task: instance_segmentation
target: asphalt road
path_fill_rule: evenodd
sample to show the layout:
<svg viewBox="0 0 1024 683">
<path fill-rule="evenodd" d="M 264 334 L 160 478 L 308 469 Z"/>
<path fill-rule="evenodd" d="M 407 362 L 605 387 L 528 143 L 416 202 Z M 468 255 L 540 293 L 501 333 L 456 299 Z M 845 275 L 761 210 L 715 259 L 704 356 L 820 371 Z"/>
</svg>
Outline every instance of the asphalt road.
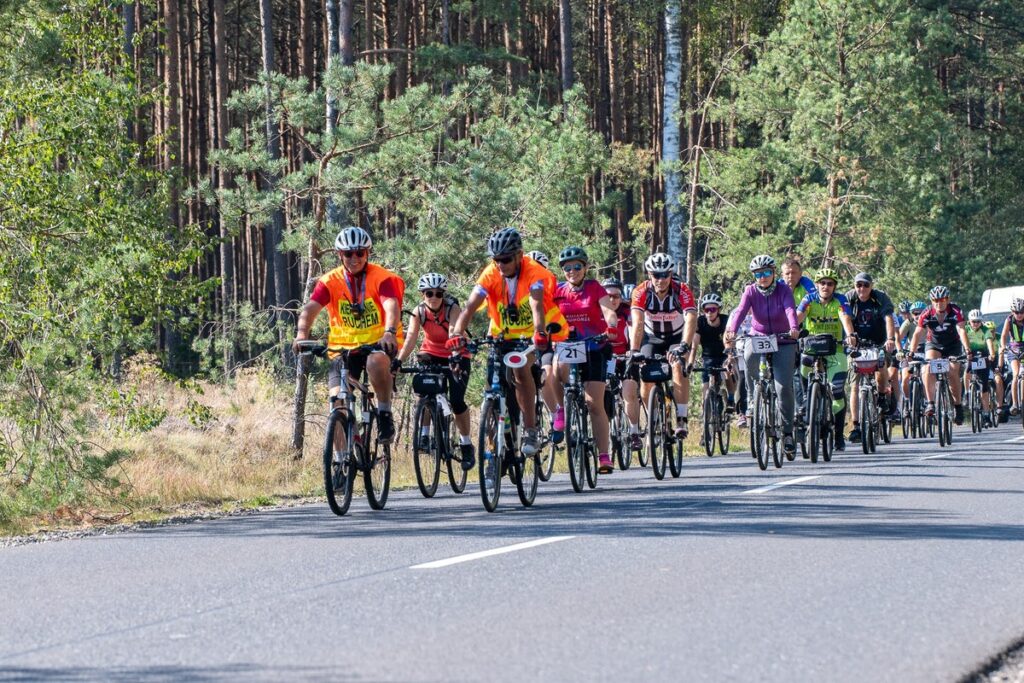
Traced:
<svg viewBox="0 0 1024 683">
<path fill-rule="evenodd" d="M 447 493 L 427 502 L 416 491 L 393 494 L 386 511 L 375 513 L 360 498 L 347 518 L 335 518 L 325 504 L 121 534 L 0 549 L 0 681 L 21 680 L 545 680 L 943 681 L 957 680 L 1024 635 L 1024 437 L 1017 422 L 976 436 L 958 429 L 953 447 L 898 441 L 869 457 L 851 449 L 829 464 L 789 463 L 783 469 L 760 472 L 748 454 L 686 460 L 683 479 L 656 482 L 648 468 L 603 477 L 598 490 L 574 495 L 565 476 L 542 486 L 535 508 L 523 511 L 512 491 L 496 514 L 484 513 L 476 489 L 460 497 Z"/>
</svg>

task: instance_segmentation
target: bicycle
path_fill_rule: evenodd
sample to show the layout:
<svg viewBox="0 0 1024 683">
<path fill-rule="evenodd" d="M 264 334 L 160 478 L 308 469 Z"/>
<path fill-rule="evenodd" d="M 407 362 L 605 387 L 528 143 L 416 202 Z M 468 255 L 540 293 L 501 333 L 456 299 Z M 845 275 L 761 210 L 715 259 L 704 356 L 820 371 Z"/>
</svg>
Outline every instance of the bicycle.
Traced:
<svg viewBox="0 0 1024 683">
<path fill-rule="evenodd" d="M 813 364 L 808 378 L 807 391 L 808 402 L 807 419 L 807 430 L 805 440 L 805 449 L 812 463 L 817 463 L 819 456 L 826 462 L 830 462 L 834 451 L 835 438 L 832 390 L 828 375 L 828 364 L 837 351 L 837 340 L 832 334 L 810 335 L 801 341 L 801 353 L 813 358 Z"/>
<path fill-rule="evenodd" d="M 609 418 L 610 438 L 611 449 L 619 469 L 623 471 L 628 470 L 632 463 L 632 449 L 630 444 L 631 438 L 628 419 L 625 408 L 625 403 L 622 393 L 622 378 L 617 371 L 618 363 L 623 360 L 625 356 L 615 356 L 609 364 L 609 368 L 606 380 L 605 401 L 606 412 Z"/>
<path fill-rule="evenodd" d="M 971 373 L 971 382 L 966 393 L 967 403 L 971 418 L 972 433 L 980 433 L 984 428 L 984 423 L 986 416 L 991 419 L 991 415 L 986 414 L 983 403 L 983 386 L 978 376 L 978 371 L 987 369 L 987 360 L 982 352 L 973 352 L 969 360 Z"/>
<path fill-rule="evenodd" d="M 769 451 L 776 468 L 781 468 L 783 463 L 783 454 L 779 446 L 781 438 L 781 418 L 779 414 L 778 399 L 775 382 L 773 357 L 779 350 L 779 339 L 790 339 L 788 333 L 783 335 L 753 336 L 746 337 L 746 344 L 751 345 L 752 355 L 760 355 L 759 375 L 754 381 L 754 394 L 751 399 L 753 407 L 753 416 L 750 427 L 750 438 L 751 448 L 761 471 L 767 470 L 769 459 Z"/>
<path fill-rule="evenodd" d="M 540 465 L 538 455 L 526 456 L 520 452 L 520 411 L 515 399 L 508 400 L 507 391 L 510 387 L 505 377 L 506 367 L 515 368 L 525 366 L 531 347 L 526 340 L 518 340 L 512 343 L 513 350 L 502 356 L 499 352 L 500 347 L 510 345 L 500 336 L 469 343 L 468 347 L 471 353 L 477 353 L 481 347 L 488 347 L 486 374 L 488 383 L 481 405 L 478 438 L 478 473 L 482 501 L 486 510 L 494 513 L 500 498 L 502 479 L 506 472 L 516 487 L 519 498 L 524 507 L 533 506 L 538 486 Z M 541 393 L 538 385 L 537 398 L 537 416 L 541 415 Z M 535 381 L 539 370 L 534 365 Z M 542 440 L 541 450 L 549 444 Z"/>
<path fill-rule="evenodd" d="M 923 354 L 907 354 L 907 360 L 910 376 L 908 382 L 908 390 L 902 398 L 901 417 L 901 423 L 903 438 L 923 438 L 926 432 L 924 386 L 920 373 L 920 369 L 923 362 Z"/>
<path fill-rule="evenodd" d="M 448 383 L 456 380 L 452 369 L 434 366 L 412 366 L 398 370 L 403 374 L 413 374 L 413 391 L 419 396 L 414 413 L 413 430 L 413 462 L 418 486 L 422 495 L 427 498 L 434 497 L 439 482 L 441 463 L 445 463 L 449 483 L 454 493 L 459 494 L 464 492 L 468 473 L 462 468 L 461 455 L 454 447 L 457 437 L 452 408 L 447 397 Z M 421 448 L 422 427 L 430 426 L 429 446 L 425 449 Z"/>
<path fill-rule="evenodd" d="M 954 418 L 952 403 L 952 396 L 948 381 L 948 375 L 951 361 L 960 361 L 965 360 L 966 356 L 960 356 L 950 359 L 932 359 L 928 361 L 930 374 L 935 375 L 935 419 L 938 430 L 940 447 L 951 445 Z"/>
<path fill-rule="evenodd" d="M 671 427 L 675 408 L 675 403 L 672 388 L 672 371 L 667 358 L 678 353 L 675 348 L 669 351 L 669 356 L 654 354 L 639 359 L 641 381 L 653 384 L 647 403 L 647 452 L 656 479 L 661 480 L 665 478 L 666 468 L 670 471 L 673 478 L 678 478 L 682 471 L 683 441 L 676 439 Z"/>
<path fill-rule="evenodd" d="M 565 437 L 570 478 L 573 489 L 576 493 L 583 492 L 584 484 L 591 489 L 595 488 L 598 471 L 598 456 L 587 407 L 584 386 L 579 369 L 579 365 L 586 363 L 588 353 L 587 346 L 588 342 L 601 342 L 607 339 L 607 335 L 602 334 L 576 340 L 571 334 L 570 340 L 556 343 L 555 352 L 559 363 L 569 365 L 569 377 L 564 387 Z"/>
<path fill-rule="evenodd" d="M 386 505 L 390 485 L 391 463 L 390 444 L 381 443 L 373 437 L 378 416 L 373 394 L 365 382 L 365 368 L 359 378 L 351 378 L 348 365 L 351 358 L 369 354 L 375 347 L 371 345 L 364 345 L 357 348 L 341 351 L 339 394 L 330 398 L 331 406 L 326 429 L 323 459 L 325 492 L 330 509 L 338 516 L 345 516 L 350 506 L 356 472 L 362 472 L 368 503 L 373 510 L 382 510 Z M 298 343 L 301 355 L 327 356 L 327 346 L 319 341 L 306 340 Z M 341 453 L 335 453 L 335 431 L 340 428 L 344 431 L 345 447 Z"/>
<path fill-rule="evenodd" d="M 705 394 L 702 407 L 703 430 L 702 439 L 706 454 L 709 458 L 714 455 L 716 441 L 721 455 L 727 454 L 731 441 L 731 414 L 727 409 L 728 392 L 722 378 L 722 373 L 729 371 L 727 367 L 708 366 L 702 369 L 709 371 L 709 381 Z"/>
<path fill-rule="evenodd" d="M 875 376 L 883 352 L 880 347 L 870 346 L 860 346 L 848 354 L 859 381 L 858 421 L 861 427 L 861 442 L 863 453 L 868 454 L 876 452 L 879 440 L 891 443 L 891 424 L 885 411 L 879 409 L 880 396 Z"/>
</svg>

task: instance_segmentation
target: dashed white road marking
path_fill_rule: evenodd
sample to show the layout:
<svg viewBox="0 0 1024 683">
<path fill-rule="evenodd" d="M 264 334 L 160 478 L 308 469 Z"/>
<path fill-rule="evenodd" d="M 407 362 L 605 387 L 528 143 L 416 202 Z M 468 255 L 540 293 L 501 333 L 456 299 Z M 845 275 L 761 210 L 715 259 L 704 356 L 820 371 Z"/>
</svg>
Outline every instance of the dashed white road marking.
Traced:
<svg viewBox="0 0 1024 683">
<path fill-rule="evenodd" d="M 411 566 L 410 569 L 437 569 L 460 563 L 472 561 L 492 556 L 514 552 L 552 543 L 573 539 L 576 536 L 554 536 L 492 549 L 467 554 Z"/>
<path fill-rule="evenodd" d="M 801 483 L 820 478 L 825 475 L 811 475 L 788 480 L 765 486 L 741 492 L 739 495 L 745 495 L 765 493 L 782 487 Z"/>
</svg>

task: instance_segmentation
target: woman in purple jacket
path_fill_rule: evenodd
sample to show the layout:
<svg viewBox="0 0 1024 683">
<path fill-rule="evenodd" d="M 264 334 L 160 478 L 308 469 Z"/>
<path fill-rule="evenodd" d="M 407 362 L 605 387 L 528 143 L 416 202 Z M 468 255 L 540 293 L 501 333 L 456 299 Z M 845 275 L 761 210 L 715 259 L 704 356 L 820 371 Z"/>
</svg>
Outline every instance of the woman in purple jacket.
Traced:
<svg viewBox="0 0 1024 683">
<path fill-rule="evenodd" d="M 770 255 L 758 255 L 748 265 L 756 281 L 745 289 L 739 304 L 730 316 L 724 339 L 729 346 L 734 344 L 737 328 L 749 311 L 752 316 L 751 336 L 775 336 L 788 334 L 788 339 L 779 339 L 780 345 L 794 344 L 800 335 L 792 289 L 783 281 L 776 279 L 776 262 Z M 792 382 L 795 354 L 791 351 L 774 353 L 773 361 L 776 391 L 779 396 L 784 449 L 788 459 L 792 460 L 795 455 L 795 443 L 793 437 L 794 407 L 794 388 Z M 748 343 L 744 349 L 745 375 L 748 396 L 752 398 L 761 354 L 755 354 Z M 748 401 L 747 415 L 749 419 L 752 409 L 753 401 Z"/>
</svg>

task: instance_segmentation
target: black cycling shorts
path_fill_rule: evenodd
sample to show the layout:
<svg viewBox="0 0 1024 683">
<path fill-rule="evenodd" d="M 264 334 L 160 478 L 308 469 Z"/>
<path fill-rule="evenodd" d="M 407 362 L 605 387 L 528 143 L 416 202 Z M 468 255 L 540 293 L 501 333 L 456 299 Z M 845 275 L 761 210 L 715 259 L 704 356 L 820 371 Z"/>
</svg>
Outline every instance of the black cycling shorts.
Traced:
<svg viewBox="0 0 1024 683">
<path fill-rule="evenodd" d="M 955 340 L 951 343 L 947 344 L 936 343 L 931 341 L 927 342 L 925 347 L 926 351 L 930 351 L 935 350 L 939 351 L 941 358 L 950 358 L 963 355 L 963 348 L 960 340 Z"/>
</svg>

